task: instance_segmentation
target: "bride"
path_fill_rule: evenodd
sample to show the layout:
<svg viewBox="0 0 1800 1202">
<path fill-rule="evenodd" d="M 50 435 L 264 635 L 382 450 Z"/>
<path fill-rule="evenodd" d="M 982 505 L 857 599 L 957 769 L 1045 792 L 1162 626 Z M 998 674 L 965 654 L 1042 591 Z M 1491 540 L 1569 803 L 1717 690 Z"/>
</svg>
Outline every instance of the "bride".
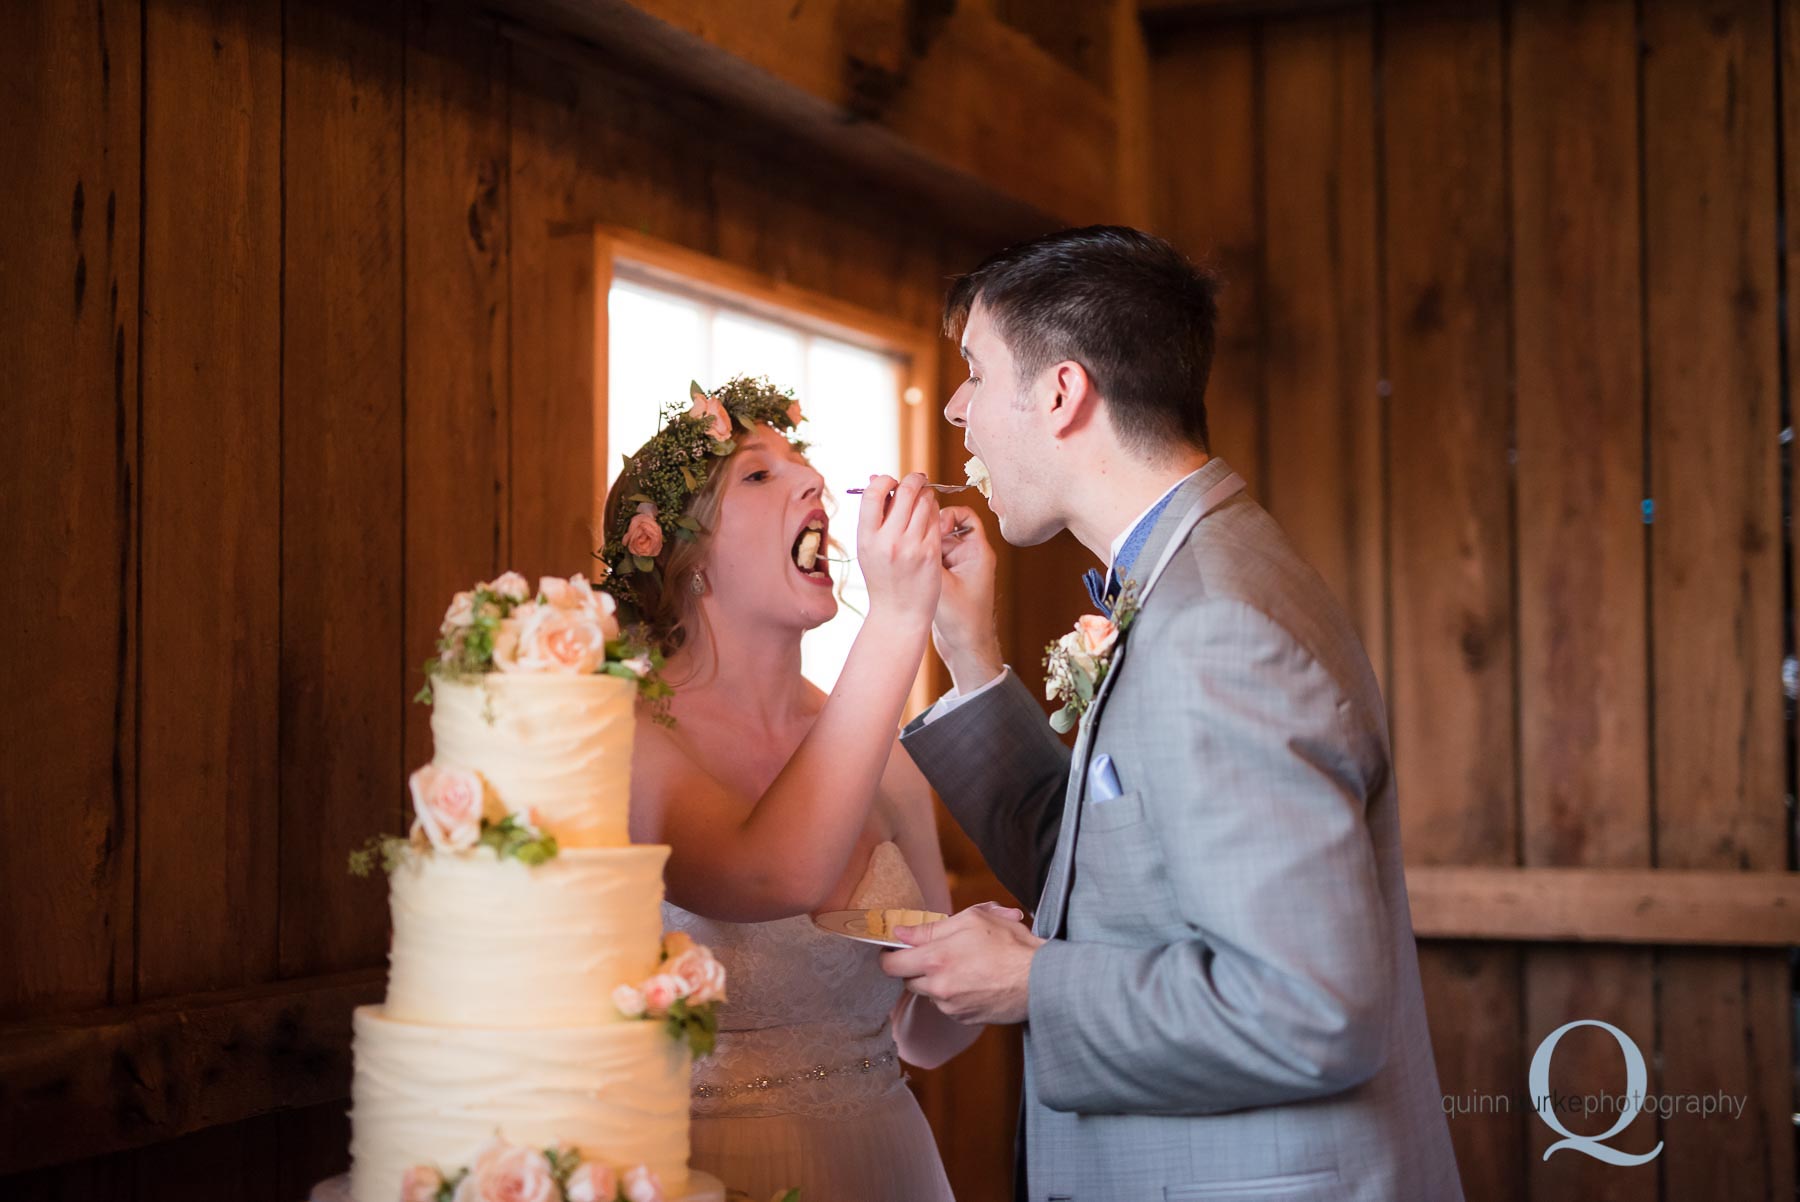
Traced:
<svg viewBox="0 0 1800 1202">
<path fill-rule="evenodd" d="M 858 520 L 858 558 L 871 595 L 868 615 L 829 697 L 801 676 L 801 637 L 838 611 L 827 560 L 801 567 L 829 536 L 823 479 L 786 435 L 799 420 L 798 406 L 766 385 L 737 380 L 675 417 L 631 461 L 607 500 L 608 561 L 628 567 L 607 584 L 649 628 L 665 657 L 672 724 L 640 720 L 632 759 L 632 840 L 670 844 L 664 925 L 691 933 L 725 964 L 728 985 L 715 1053 L 694 1065 L 692 1164 L 759 1199 L 798 1186 L 806 1202 L 931 1202 L 952 1197 L 931 1132 L 897 1061 L 934 1068 L 973 1043 L 980 1029 L 955 1022 L 881 971 L 878 948 L 820 931 L 813 913 L 874 907 L 951 909 L 929 787 L 895 738 L 903 706 L 925 650 L 941 577 L 938 507 L 922 476 L 870 478 Z"/>
</svg>

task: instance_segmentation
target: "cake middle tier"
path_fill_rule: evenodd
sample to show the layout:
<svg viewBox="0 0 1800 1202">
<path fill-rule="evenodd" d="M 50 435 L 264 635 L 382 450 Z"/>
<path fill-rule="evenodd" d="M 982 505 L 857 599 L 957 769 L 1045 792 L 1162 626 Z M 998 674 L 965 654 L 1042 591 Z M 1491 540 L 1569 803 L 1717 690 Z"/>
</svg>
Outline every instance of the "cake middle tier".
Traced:
<svg viewBox="0 0 1800 1202">
<path fill-rule="evenodd" d="M 409 853 L 389 878 L 393 926 L 386 1014 L 400 1021 L 457 1027 L 544 1028 L 620 1022 L 611 994 L 620 983 L 639 984 L 657 970 L 662 940 L 663 868 L 670 851 L 667 845 L 638 845 L 615 848 L 565 850 L 537 867 L 499 857 L 483 846 L 464 853 Z"/>
</svg>

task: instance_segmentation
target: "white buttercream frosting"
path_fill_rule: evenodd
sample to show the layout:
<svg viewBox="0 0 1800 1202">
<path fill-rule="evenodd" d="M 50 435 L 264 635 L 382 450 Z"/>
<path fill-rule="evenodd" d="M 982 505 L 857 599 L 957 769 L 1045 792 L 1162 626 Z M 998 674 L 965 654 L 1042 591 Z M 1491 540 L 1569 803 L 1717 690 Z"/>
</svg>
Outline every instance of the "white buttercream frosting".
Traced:
<svg viewBox="0 0 1800 1202">
<path fill-rule="evenodd" d="M 520 1028 L 570 1026 L 622 1021 L 610 998 L 616 985 L 641 982 L 657 969 L 662 935 L 662 871 L 670 850 L 665 844 L 566 850 L 535 868 L 482 847 L 466 853 L 409 853 L 390 879 L 393 936 L 385 1014 L 397 1020 L 455 1026 Z"/>
<path fill-rule="evenodd" d="M 531 811 L 562 848 L 619 847 L 628 845 L 629 788 L 636 684 L 612 675 L 494 672 L 473 680 L 442 679 L 433 684 L 432 727 L 436 764 L 476 770 L 508 812 Z"/>
<path fill-rule="evenodd" d="M 495 1132 L 511 1142 L 536 1147 L 571 1144 L 587 1157 L 619 1167 L 645 1163 L 658 1175 L 670 1197 L 681 1197 L 687 1183 L 690 1059 L 685 1043 L 673 1039 L 661 1022 L 625 1022 L 604 1025 L 523 1030 L 436 1026 L 397 1021 L 375 1006 L 355 1011 L 356 1062 L 353 1088 L 352 1195 L 359 1202 L 392 1202 L 400 1197 L 401 1178 L 412 1164 L 430 1164 L 449 1172 L 468 1163 Z"/>
</svg>

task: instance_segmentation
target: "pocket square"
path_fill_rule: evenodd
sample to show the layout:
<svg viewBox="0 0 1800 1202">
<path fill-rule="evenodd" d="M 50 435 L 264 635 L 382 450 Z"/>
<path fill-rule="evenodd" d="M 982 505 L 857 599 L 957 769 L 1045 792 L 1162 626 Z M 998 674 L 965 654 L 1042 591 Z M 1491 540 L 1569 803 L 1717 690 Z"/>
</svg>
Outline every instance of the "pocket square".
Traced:
<svg viewBox="0 0 1800 1202">
<path fill-rule="evenodd" d="M 1101 754 L 1090 765 L 1088 777 L 1094 804 L 1098 805 L 1118 798 L 1123 792 L 1110 755 Z"/>
</svg>

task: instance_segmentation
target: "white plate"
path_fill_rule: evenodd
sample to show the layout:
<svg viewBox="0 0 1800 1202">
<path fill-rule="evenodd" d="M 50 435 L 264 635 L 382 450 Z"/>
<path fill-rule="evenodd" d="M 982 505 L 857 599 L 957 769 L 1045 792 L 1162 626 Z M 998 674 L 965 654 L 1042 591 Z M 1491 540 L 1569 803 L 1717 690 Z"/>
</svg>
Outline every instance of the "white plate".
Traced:
<svg viewBox="0 0 1800 1202">
<path fill-rule="evenodd" d="M 816 915 L 813 921 L 821 930 L 865 943 L 892 949 L 901 949 L 912 946 L 899 941 L 872 936 L 868 931 L 866 910 L 839 910 Z"/>
</svg>

